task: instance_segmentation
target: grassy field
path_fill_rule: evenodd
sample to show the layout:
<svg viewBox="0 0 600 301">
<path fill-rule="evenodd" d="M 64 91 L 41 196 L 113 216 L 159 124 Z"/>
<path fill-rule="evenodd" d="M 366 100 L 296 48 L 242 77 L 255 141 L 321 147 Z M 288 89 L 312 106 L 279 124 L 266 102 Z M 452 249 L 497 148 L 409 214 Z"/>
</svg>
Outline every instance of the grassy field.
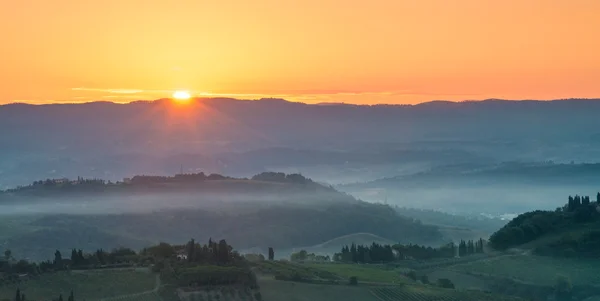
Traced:
<svg viewBox="0 0 600 301">
<path fill-rule="evenodd" d="M 138 294 L 131 296 L 114 297 L 112 298 L 97 299 L 97 301 L 163 301 L 163 299 L 157 294 L 153 292 L 149 293 L 141 294 Z"/>
<path fill-rule="evenodd" d="M 294 263 L 283 261 L 265 261 L 258 263 L 258 267 L 261 272 L 265 274 L 275 275 L 274 276 L 278 275 L 290 277 L 295 274 L 299 276 L 304 279 L 333 280 L 339 280 L 340 276 L 328 271 L 314 268 L 307 264 Z"/>
<path fill-rule="evenodd" d="M 481 292 L 463 291 L 459 291 L 451 289 L 443 289 L 428 285 L 406 284 L 395 286 L 378 286 L 360 285 L 355 287 L 344 285 L 331 285 L 298 283 L 274 280 L 266 278 L 259 278 L 259 283 L 264 301 L 328 301 L 333 300 L 356 301 L 480 301 L 484 300 L 489 301 L 510 301 L 521 300 L 517 298 L 494 295 Z"/>
<path fill-rule="evenodd" d="M 401 274 L 399 270 L 393 269 L 389 270 L 380 266 L 370 265 L 346 264 L 304 264 L 314 269 L 326 271 L 340 276 L 343 278 L 348 279 L 353 276 L 357 277 L 359 282 L 368 282 L 391 283 L 406 283 L 411 281 L 408 278 Z"/>
<path fill-rule="evenodd" d="M 9 299 L 13 298 L 17 288 L 20 288 L 23 293 L 25 293 L 28 299 L 45 300 L 50 296 L 56 298 L 61 294 L 66 298 L 72 289 L 76 297 L 92 300 L 131 294 L 152 290 L 155 285 L 155 275 L 148 272 L 142 272 L 130 270 L 104 270 L 100 271 L 72 272 L 60 272 L 42 275 L 37 279 L 32 279 L 24 281 L 19 284 L 9 284 L 0 286 L 0 300 L 7 298 Z"/>
<path fill-rule="evenodd" d="M 0 215 L 0 241 L 14 236 L 23 234 L 37 230 L 41 228 L 29 224 L 40 216 L 34 215 Z"/>
<path fill-rule="evenodd" d="M 327 285 L 300 283 L 273 280 L 266 278 L 259 278 L 259 283 L 263 301 L 328 301 L 333 300 L 356 301 L 381 301 L 372 295 L 367 287 L 352 287 L 344 285 Z"/>
<path fill-rule="evenodd" d="M 494 295 L 481 292 L 467 291 L 459 291 L 451 289 L 445 289 L 421 285 L 402 285 L 404 286 L 386 287 L 378 287 L 370 289 L 372 293 L 380 301 L 479 301 L 483 300 L 492 301 L 498 301 L 521 300 L 517 298 Z"/>
<path fill-rule="evenodd" d="M 540 256 L 516 255 L 512 256 L 503 256 L 486 260 L 477 261 L 453 266 L 448 268 L 455 271 L 503 277 L 509 278 L 527 283 L 542 285 L 554 285 L 557 277 L 560 275 L 568 277 L 574 285 L 598 285 L 600 282 L 600 260 L 588 260 L 544 257 Z"/>
<path fill-rule="evenodd" d="M 179 294 L 180 300 L 185 301 L 258 301 L 262 300 L 262 296 L 260 292 L 248 288 L 232 286 L 226 287 L 214 287 L 209 290 L 203 289 L 195 291 L 184 292 L 180 289 Z"/>
</svg>

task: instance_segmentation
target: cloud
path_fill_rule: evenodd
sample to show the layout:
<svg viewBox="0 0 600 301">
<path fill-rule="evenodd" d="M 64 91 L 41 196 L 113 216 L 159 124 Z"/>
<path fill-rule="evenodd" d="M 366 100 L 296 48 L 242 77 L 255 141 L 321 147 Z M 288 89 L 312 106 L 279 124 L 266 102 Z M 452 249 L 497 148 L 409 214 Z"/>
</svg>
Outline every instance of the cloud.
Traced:
<svg viewBox="0 0 600 301">
<path fill-rule="evenodd" d="M 133 94 L 146 92 L 145 90 L 135 89 L 106 89 L 96 88 L 76 87 L 78 88 L 73 88 L 70 90 L 77 91 L 86 91 L 101 92 L 106 93 L 125 94 Z"/>
</svg>

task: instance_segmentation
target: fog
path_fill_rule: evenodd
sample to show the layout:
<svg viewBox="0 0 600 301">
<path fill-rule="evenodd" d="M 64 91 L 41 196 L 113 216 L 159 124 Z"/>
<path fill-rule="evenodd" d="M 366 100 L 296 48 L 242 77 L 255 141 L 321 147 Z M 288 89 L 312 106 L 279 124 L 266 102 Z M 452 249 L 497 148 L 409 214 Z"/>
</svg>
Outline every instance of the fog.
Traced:
<svg viewBox="0 0 600 301">
<path fill-rule="evenodd" d="M 151 213 L 156 211 L 190 209 L 198 209 L 227 212 L 232 210 L 239 211 L 255 210 L 266 206 L 277 205 L 284 205 L 294 207 L 312 206 L 318 204 L 322 205 L 328 202 L 335 202 L 335 198 L 340 196 L 334 196 L 330 193 L 299 193 L 289 195 L 261 193 L 225 193 L 176 193 L 154 194 L 142 194 L 115 196 L 90 196 L 46 198 L 20 198 L 16 201 L 0 204 L 0 215 L 57 214 L 91 215 L 106 214 Z"/>
<path fill-rule="evenodd" d="M 590 185 L 519 185 L 497 183 L 497 185 L 480 187 L 476 186 L 431 187 L 395 189 L 391 188 L 371 188 L 358 190 L 350 189 L 344 189 L 349 193 L 365 201 L 390 204 L 402 207 L 409 207 L 423 209 L 433 209 L 456 214 L 487 214 L 498 217 L 507 214 L 511 216 L 533 210 L 553 210 L 566 204 L 569 195 L 586 195 L 594 199 L 600 187 Z"/>
</svg>

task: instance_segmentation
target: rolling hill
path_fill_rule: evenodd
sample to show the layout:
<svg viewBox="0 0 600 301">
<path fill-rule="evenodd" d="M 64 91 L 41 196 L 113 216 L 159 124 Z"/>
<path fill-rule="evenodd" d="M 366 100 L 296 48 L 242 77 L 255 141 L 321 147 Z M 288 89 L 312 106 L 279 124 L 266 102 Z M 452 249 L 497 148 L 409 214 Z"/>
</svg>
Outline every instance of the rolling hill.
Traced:
<svg viewBox="0 0 600 301">
<path fill-rule="evenodd" d="M 1 247 L 9 248 L 22 257 L 45 259 L 57 249 L 66 250 L 75 247 L 91 251 L 101 246 L 112 248 L 123 246 L 139 249 L 151 243 L 184 241 L 192 237 L 200 241 L 225 238 L 239 249 L 257 249 L 264 254 L 269 246 L 281 250 L 314 245 L 343 236 L 368 233 L 401 243 L 440 244 L 444 239 L 437 227 L 422 224 L 399 214 L 389 206 L 363 202 L 329 187 L 321 185 L 299 175 L 288 175 L 276 173 L 263 173 L 248 179 L 238 179 L 219 176 L 182 175 L 173 177 L 135 177 L 125 183 L 108 183 L 96 180 L 75 182 L 37 182 L 33 185 L 3 192 L 0 197 L 3 213 L 24 218 L 11 218 L 10 228 L 0 229 L 0 235 L 4 240 Z"/>
</svg>

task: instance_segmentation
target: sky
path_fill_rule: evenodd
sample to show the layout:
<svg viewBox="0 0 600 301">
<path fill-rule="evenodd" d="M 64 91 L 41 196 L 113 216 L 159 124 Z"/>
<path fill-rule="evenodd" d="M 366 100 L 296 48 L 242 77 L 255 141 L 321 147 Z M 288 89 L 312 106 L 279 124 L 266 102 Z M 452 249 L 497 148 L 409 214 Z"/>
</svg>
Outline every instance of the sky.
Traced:
<svg viewBox="0 0 600 301">
<path fill-rule="evenodd" d="M 250 99 L 276 97 L 311 103 L 325 102 L 410 104 L 433 100 L 470 100 L 492 98 L 519 99 L 600 98 L 600 0 L 381 0 L 359 1 L 337 0 L 257 0 L 249 1 L 167 0 L 21 0 L 3 2 L 0 12 L 0 104 L 15 102 L 43 103 L 105 100 L 119 102 L 170 97 L 174 90 L 186 90 L 196 96 L 223 96 Z"/>
</svg>

